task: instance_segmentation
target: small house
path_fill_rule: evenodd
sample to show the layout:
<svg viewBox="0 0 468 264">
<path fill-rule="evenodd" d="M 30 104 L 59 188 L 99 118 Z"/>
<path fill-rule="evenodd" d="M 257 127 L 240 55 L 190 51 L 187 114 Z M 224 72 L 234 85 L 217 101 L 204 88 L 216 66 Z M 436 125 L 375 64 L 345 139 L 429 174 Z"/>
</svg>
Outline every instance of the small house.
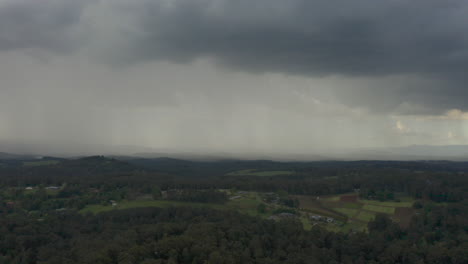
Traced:
<svg viewBox="0 0 468 264">
<path fill-rule="evenodd" d="M 318 215 L 311 215 L 310 217 L 312 220 L 319 221 L 322 219 L 322 216 Z"/>
</svg>

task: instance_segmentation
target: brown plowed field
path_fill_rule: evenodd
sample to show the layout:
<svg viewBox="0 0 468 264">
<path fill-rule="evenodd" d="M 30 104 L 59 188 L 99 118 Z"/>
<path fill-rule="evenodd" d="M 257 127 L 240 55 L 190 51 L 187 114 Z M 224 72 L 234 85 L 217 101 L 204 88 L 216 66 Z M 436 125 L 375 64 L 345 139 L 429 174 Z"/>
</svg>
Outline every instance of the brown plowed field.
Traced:
<svg viewBox="0 0 468 264">
<path fill-rule="evenodd" d="M 394 217 L 399 220 L 399 222 L 400 226 L 404 227 L 408 227 L 410 223 L 412 217 L 414 213 L 414 209 L 410 208 L 406 208 L 400 207 L 399 208 L 395 208 L 395 212 Z"/>
<path fill-rule="evenodd" d="M 358 199 L 357 195 L 344 195 L 340 197 L 340 201 L 345 202 L 357 202 L 357 198 Z"/>
</svg>

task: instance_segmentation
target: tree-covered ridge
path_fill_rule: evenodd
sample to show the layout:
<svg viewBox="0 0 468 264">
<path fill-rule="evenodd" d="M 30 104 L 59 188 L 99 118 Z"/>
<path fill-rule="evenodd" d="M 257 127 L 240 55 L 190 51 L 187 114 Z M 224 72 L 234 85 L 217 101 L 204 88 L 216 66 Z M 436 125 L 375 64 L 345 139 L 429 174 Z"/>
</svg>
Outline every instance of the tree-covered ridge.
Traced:
<svg viewBox="0 0 468 264">
<path fill-rule="evenodd" d="M 415 170 L 407 168 L 424 166 L 424 162 L 406 163 L 384 166 L 385 162 L 341 163 L 282 163 L 263 161 L 258 163 L 237 161 L 199 163 L 197 169 L 180 168 L 182 162 L 171 160 L 158 170 L 158 164 L 151 169 L 124 161 L 102 157 L 90 157 L 76 160 L 58 160 L 52 164 L 29 166 L 20 161 L 0 168 L 0 263 L 277 263 L 468 263 L 468 238 L 468 179 L 463 171 L 435 169 Z M 354 212 L 360 212 L 351 219 L 369 222 L 365 231 L 350 229 L 344 232 L 331 232 L 323 227 L 328 218 L 322 218 L 306 228 L 303 217 L 311 214 L 303 203 L 312 200 L 321 205 L 331 204 L 337 207 L 335 220 L 343 221 Z M 294 170 L 290 175 L 265 176 L 229 175 L 225 172 L 243 170 L 245 165 L 260 171 Z M 398 206 L 407 208 L 410 216 L 405 224 L 394 222 L 386 211 Z M 400 197 L 410 198 L 411 202 L 398 201 Z M 85 208 L 106 208 L 93 212 Z"/>
<path fill-rule="evenodd" d="M 72 213 L 55 213 L 40 221 L 34 220 L 25 215 L 19 214 L 1 220 L 2 238 L 0 242 L 1 262 L 6 263 L 261 263 L 464 263 L 468 260 L 466 236 L 463 226 L 466 222 L 457 222 L 457 218 L 466 216 L 466 207 L 432 208 L 414 220 L 410 229 L 404 230 L 383 215 L 379 215 L 369 226 L 370 233 L 331 233 L 318 227 L 306 232 L 298 221 L 286 220 L 278 222 L 251 217 L 228 211 L 220 211 L 203 208 L 178 207 L 165 209 L 151 208 L 132 209 L 85 216 Z M 457 212 L 465 211 L 461 216 Z"/>
</svg>

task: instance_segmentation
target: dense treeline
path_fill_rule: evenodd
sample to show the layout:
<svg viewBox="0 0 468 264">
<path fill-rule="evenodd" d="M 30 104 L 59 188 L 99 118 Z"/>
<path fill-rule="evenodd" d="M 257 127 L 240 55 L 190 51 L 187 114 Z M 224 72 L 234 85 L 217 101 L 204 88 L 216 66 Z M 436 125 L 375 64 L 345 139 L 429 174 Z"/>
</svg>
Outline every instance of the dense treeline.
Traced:
<svg viewBox="0 0 468 264">
<path fill-rule="evenodd" d="M 152 186 L 159 186 L 161 190 L 178 189 L 228 189 L 235 188 L 243 190 L 253 190 L 271 192 L 283 190 L 293 194 L 322 195 L 351 192 L 358 188 L 370 198 L 375 195 L 383 193 L 387 194 L 399 192 L 407 194 L 419 199 L 429 199 L 439 202 L 456 202 L 467 198 L 468 175 L 462 172 L 414 171 L 406 169 L 411 163 L 402 163 L 404 168 L 395 168 L 396 166 L 379 168 L 374 166 L 355 167 L 345 163 L 334 168 L 322 165 L 317 167 L 306 167 L 301 163 L 303 167 L 296 174 L 288 176 L 266 177 L 242 176 L 227 176 L 223 174 L 218 174 L 211 176 L 200 174 L 188 176 L 173 175 L 145 170 L 128 163 L 102 157 L 92 157 L 84 159 L 68 161 L 51 166 L 0 168 L 0 186 L 61 185 L 66 182 L 70 187 L 75 186 L 79 191 L 85 188 L 124 189 L 128 192 L 150 193 Z M 273 164 L 273 169 L 281 166 L 276 163 L 261 161 L 259 167 L 266 169 L 268 164 Z M 200 163 L 205 167 L 211 164 L 216 168 L 220 164 L 214 163 Z M 215 169 L 205 169 L 211 174 Z M 413 167 L 421 167 L 427 163 L 414 163 L 423 165 Z M 255 166 L 255 162 L 249 162 L 250 166 Z M 288 166 L 297 166 L 295 162 Z M 170 166 L 166 164 L 162 168 Z"/>
<path fill-rule="evenodd" d="M 5 263 L 179 263 L 468 263 L 468 176 L 462 171 L 435 169 L 425 163 L 403 163 L 401 168 L 394 163 L 381 163 L 364 166 L 360 163 L 340 163 L 336 167 L 331 163 L 314 164 L 259 162 L 260 169 L 294 169 L 294 174 L 286 176 L 227 176 L 225 171 L 253 166 L 256 162 L 240 163 L 233 162 L 221 163 L 194 163 L 172 160 L 159 171 L 105 157 L 92 157 L 83 159 L 61 161 L 57 164 L 29 167 L 13 162 L 0 168 L 0 264 Z M 303 230 L 302 224 L 293 218 L 278 222 L 251 217 L 227 210 L 218 211 L 204 208 L 145 208 L 113 211 L 94 215 L 77 213 L 87 205 L 111 205 L 122 200 L 162 199 L 189 202 L 223 204 L 227 199 L 226 193 L 219 189 L 271 192 L 271 197 L 292 210 L 299 202 L 287 194 L 321 195 L 354 192 L 359 192 L 363 199 L 395 200 L 398 192 L 418 199 L 414 205 L 417 213 L 407 226 L 401 227 L 384 215 L 379 215 L 369 223 L 368 232 L 333 233 L 316 226 L 310 231 Z M 426 171 L 413 171 L 427 165 Z"/>
<path fill-rule="evenodd" d="M 250 217 L 233 212 L 178 207 L 164 209 L 148 208 L 125 210 L 85 216 L 70 212 L 54 213 L 39 221 L 22 214 L 17 214 L 9 218 L 0 219 L 0 263 L 46 263 L 50 264 L 77 263 L 260 263 L 459 263 L 468 263 L 468 245 L 466 237 L 466 207 L 442 208 L 438 207 L 426 208 L 423 214 L 415 218 L 410 229 L 404 230 L 383 215 L 379 215 L 374 221 L 369 223 L 369 234 L 361 233 L 332 233 L 316 227 L 311 231 L 304 231 L 301 224 L 293 220 L 287 220 L 278 222 Z"/>
</svg>

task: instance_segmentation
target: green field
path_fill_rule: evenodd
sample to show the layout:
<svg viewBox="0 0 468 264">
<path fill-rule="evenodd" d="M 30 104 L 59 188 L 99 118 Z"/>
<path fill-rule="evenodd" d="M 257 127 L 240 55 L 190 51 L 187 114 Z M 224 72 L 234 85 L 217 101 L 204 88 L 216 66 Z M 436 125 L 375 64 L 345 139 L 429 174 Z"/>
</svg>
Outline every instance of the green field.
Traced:
<svg viewBox="0 0 468 264">
<path fill-rule="evenodd" d="M 397 207 L 412 207 L 413 203 L 414 203 L 413 201 L 391 202 L 383 202 L 372 200 L 358 200 L 362 203 L 372 205 L 382 206 Z"/>
<path fill-rule="evenodd" d="M 115 210 L 120 210 L 133 208 L 150 207 L 158 207 L 162 208 L 174 206 L 179 206 L 202 207 L 207 207 L 217 209 L 223 209 L 224 207 L 223 205 L 202 203 L 194 203 L 173 201 L 159 200 L 136 200 L 132 201 L 122 201 L 117 203 L 119 204 L 115 206 L 107 205 L 89 205 L 84 208 L 79 212 L 85 214 L 89 212 L 95 214 L 108 211 Z"/>
<path fill-rule="evenodd" d="M 54 165 L 59 163 L 59 161 L 55 160 L 45 160 L 43 161 L 33 161 L 23 162 L 23 166 L 39 166 Z"/>
<path fill-rule="evenodd" d="M 360 210 L 355 209 L 345 208 L 334 208 L 332 209 L 340 213 L 344 214 L 349 217 L 351 218 L 357 215 L 359 211 Z"/>
<path fill-rule="evenodd" d="M 162 208 L 174 206 L 175 207 L 181 206 L 198 207 L 204 207 L 216 209 L 230 210 L 234 210 L 253 216 L 259 216 L 265 218 L 272 214 L 268 210 L 265 214 L 260 214 L 257 209 L 258 205 L 262 202 L 260 196 L 256 193 L 248 193 L 241 199 L 233 200 L 223 204 L 198 203 L 173 201 L 167 200 L 142 200 L 122 201 L 118 202 L 116 206 L 106 205 L 88 205 L 79 212 L 85 214 L 89 212 L 94 214 L 114 210 L 119 210 L 144 207 L 158 207 Z"/>
<path fill-rule="evenodd" d="M 398 198 L 400 202 L 393 201 L 389 202 L 382 202 L 373 200 L 349 199 L 349 196 L 356 196 L 359 194 L 353 193 L 346 193 L 348 194 L 324 196 L 319 199 L 315 196 L 297 196 L 300 202 L 301 209 L 306 211 L 324 216 L 329 216 L 334 218 L 340 220 L 337 214 L 343 215 L 347 217 L 347 222 L 343 225 L 337 225 L 333 223 L 329 224 L 320 223 L 320 225 L 324 225 L 328 230 L 346 232 L 349 230 L 367 230 L 367 223 L 375 218 L 376 213 L 384 213 L 390 215 L 396 222 L 406 223 L 411 216 L 411 210 L 407 213 L 402 213 L 396 214 L 396 208 L 410 209 L 415 201 L 412 198 L 404 196 Z M 342 198 L 342 196 L 346 196 L 348 198 Z M 329 212 L 336 212 L 334 214 Z"/>
<path fill-rule="evenodd" d="M 313 225 L 312 225 L 310 221 L 307 217 L 303 216 L 302 215 L 299 219 L 303 225 L 304 229 L 307 230 L 311 230 Z"/>
<path fill-rule="evenodd" d="M 258 205 L 262 203 L 261 197 L 256 193 L 252 192 L 250 192 L 242 197 L 241 199 L 232 200 L 226 203 L 224 206 L 227 209 L 234 209 L 240 212 L 242 212 L 252 216 L 260 216 L 265 217 L 270 215 L 266 214 L 260 214 L 257 210 Z"/>
<path fill-rule="evenodd" d="M 365 204 L 363 207 L 364 210 L 380 213 L 390 214 L 394 214 L 395 210 L 395 208 L 394 207 L 378 206 L 377 205 Z"/>
<path fill-rule="evenodd" d="M 368 222 L 374 219 L 375 215 L 375 214 L 370 212 L 360 211 L 358 215 L 355 218 L 362 221 Z"/>
<path fill-rule="evenodd" d="M 347 202 L 343 202 L 342 201 L 341 206 L 345 208 L 356 209 L 361 209 L 363 206 L 364 205 L 360 203 L 356 203 L 352 202 L 352 203 Z"/>
<path fill-rule="evenodd" d="M 321 199 L 327 201 L 340 201 L 340 196 L 324 196 L 326 197 L 322 197 Z"/>
<path fill-rule="evenodd" d="M 375 218 L 376 213 L 383 213 L 391 215 L 397 221 L 403 219 L 401 214 L 395 215 L 396 208 L 406 208 L 413 202 L 407 201 L 398 203 L 396 202 L 383 202 L 364 200 L 360 200 L 351 202 L 347 201 L 341 201 L 339 196 L 330 196 L 319 199 L 315 196 L 297 195 L 292 197 L 297 198 L 300 202 L 299 211 L 301 215 L 299 218 L 306 230 L 310 230 L 313 225 L 317 225 L 322 226 L 332 231 L 345 232 L 352 230 L 366 231 L 367 227 L 367 223 Z M 276 204 L 268 204 L 263 201 L 264 194 L 256 192 L 237 192 L 230 195 L 241 196 L 238 199 L 230 200 L 224 204 L 195 203 L 164 200 L 143 200 L 121 201 L 115 206 L 107 205 L 89 205 L 80 211 L 80 213 L 91 213 L 95 214 L 108 211 L 142 207 L 162 207 L 160 208 L 175 206 L 203 207 L 221 210 L 234 210 L 252 216 L 267 218 L 273 214 L 275 210 L 286 207 Z M 310 220 L 308 214 L 316 214 L 333 218 L 338 221 L 337 223 L 315 222 Z M 266 210 L 263 214 L 258 212 L 257 207 L 262 203 L 266 205 Z"/>
<path fill-rule="evenodd" d="M 246 170 L 242 170 L 233 172 L 226 174 L 226 176 L 259 176 L 263 177 L 274 176 L 285 176 L 294 174 L 294 172 L 292 171 L 258 171 L 254 169 L 250 169 Z"/>
<path fill-rule="evenodd" d="M 299 201 L 301 210 L 307 212 L 324 216 L 327 216 L 332 217 L 339 220 L 345 221 L 346 219 L 346 214 L 341 213 L 335 210 L 332 209 L 335 209 L 329 206 L 326 206 L 319 201 L 321 200 L 317 200 L 315 196 L 298 195 L 293 197 L 297 198 Z"/>
</svg>

